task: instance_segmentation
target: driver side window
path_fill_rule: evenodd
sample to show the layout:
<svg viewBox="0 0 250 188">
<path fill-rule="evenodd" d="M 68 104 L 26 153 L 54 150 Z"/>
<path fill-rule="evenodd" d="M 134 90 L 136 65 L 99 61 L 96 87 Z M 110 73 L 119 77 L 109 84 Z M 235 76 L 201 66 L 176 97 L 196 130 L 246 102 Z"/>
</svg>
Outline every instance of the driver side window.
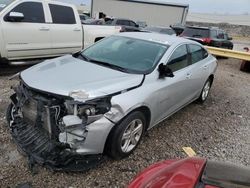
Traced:
<svg viewBox="0 0 250 188">
<path fill-rule="evenodd" d="M 45 23 L 45 17 L 43 8 L 43 4 L 39 2 L 23 2 L 18 5 L 13 9 L 9 12 L 16 12 L 23 13 L 24 17 L 24 19 L 20 22 L 33 23 Z M 8 20 L 7 18 L 9 14 L 7 14 L 4 19 L 5 21 L 9 21 Z"/>
<path fill-rule="evenodd" d="M 189 65 L 188 60 L 188 55 L 187 46 L 185 45 L 181 45 L 183 46 L 179 46 L 174 52 L 171 56 L 167 64 L 170 69 L 174 72 L 184 68 L 188 66 Z"/>
</svg>

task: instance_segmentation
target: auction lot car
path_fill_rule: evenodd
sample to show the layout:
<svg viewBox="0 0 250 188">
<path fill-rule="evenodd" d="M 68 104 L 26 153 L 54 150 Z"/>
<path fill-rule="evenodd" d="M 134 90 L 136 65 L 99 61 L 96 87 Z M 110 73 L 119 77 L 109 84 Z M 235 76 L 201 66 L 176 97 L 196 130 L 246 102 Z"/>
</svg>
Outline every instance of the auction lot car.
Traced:
<svg viewBox="0 0 250 188">
<path fill-rule="evenodd" d="M 131 32 L 140 31 L 139 25 L 137 24 L 133 21 L 128 19 L 118 18 L 113 18 L 109 20 L 104 24 L 109 25 L 113 25 L 122 26 L 122 31 L 127 32 Z"/>
<path fill-rule="evenodd" d="M 181 35 L 182 36 L 189 39 L 196 41 L 204 45 L 206 45 L 221 48 L 229 49 L 233 49 L 233 43 L 231 42 L 232 38 L 228 36 L 228 34 L 224 31 L 221 29 L 214 27 L 202 27 L 188 26 L 190 27 L 186 27 Z"/>
<path fill-rule="evenodd" d="M 21 72 L 19 76 L 20 84 L 14 87 L 15 94 L 10 97 L 12 101 L 7 111 L 7 119 L 13 137 L 19 147 L 35 162 L 61 169 L 68 168 L 68 165 L 82 168 L 79 161 L 89 164 L 100 159 L 100 155 L 104 153 L 115 159 L 120 159 L 129 156 L 139 144 L 144 132 L 190 103 L 196 100 L 204 102 L 208 96 L 217 66 L 217 60 L 204 49 L 199 43 L 181 38 L 162 34 L 133 32 L 134 33 L 121 33 L 102 40 L 81 52 L 46 61 Z"/>
<path fill-rule="evenodd" d="M 121 27 L 111 26 L 104 26 L 82 25 L 79 15 L 74 5 L 63 3 L 56 1 L 30 0 L 1 0 L 0 5 L 0 59 L 9 60 L 31 59 L 38 58 L 45 58 L 64 55 L 70 53 L 74 53 L 83 49 L 89 46 L 95 42 L 103 38 L 120 32 Z"/>
<path fill-rule="evenodd" d="M 223 188 L 245 188 L 250 186 L 250 170 L 245 167 L 237 166 L 232 164 L 219 162 L 209 161 L 205 159 L 192 157 L 194 158 L 178 159 L 168 160 L 154 164 L 149 167 L 139 174 L 131 183 L 128 187 L 131 188 L 157 188 L 161 187 L 174 188 Z"/>
<path fill-rule="evenodd" d="M 158 33 L 172 35 L 176 35 L 176 33 L 172 28 L 168 27 L 163 27 L 149 26 L 150 27 L 146 27 L 145 30 L 148 31 Z"/>
</svg>

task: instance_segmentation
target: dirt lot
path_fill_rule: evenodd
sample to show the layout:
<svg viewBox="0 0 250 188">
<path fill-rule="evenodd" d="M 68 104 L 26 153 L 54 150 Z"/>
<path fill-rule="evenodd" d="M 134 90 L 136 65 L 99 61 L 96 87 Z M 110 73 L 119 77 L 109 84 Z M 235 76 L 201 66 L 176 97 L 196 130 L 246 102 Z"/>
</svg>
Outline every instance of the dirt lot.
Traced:
<svg viewBox="0 0 250 188">
<path fill-rule="evenodd" d="M 8 77 L 15 72 L 27 67 L 19 67 L 5 68 L 1 69 L 0 84 L 0 183 L 0 187 L 14 187 L 19 184 L 29 182 L 34 187 L 125 187 L 137 173 L 149 165 L 155 162 L 171 158 L 181 158 L 186 157 L 185 153 L 182 151 L 182 147 L 189 146 L 193 148 L 199 156 L 214 160 L 226 161 L 242 165 L 250 166 L 250 73 L 239 72 L 240 61 L 232 59 L 220 59 L 216 76 L 210 96 L 204 105 L 200 105 L 195 103 L 191 104 L 160 124 L 149 132 L 149 136 L 145 137 L 137 150 L 129 158 L 119 161 L 107 160 L 97 168 L 84 173 L 71 173 L 53 172 L 41 167 L 38 168 L 38 174 L 34 175 L 28 170 L 26 158 L 20 155 L 12 141 L 9 133 L 6 127 L 5 115 L 5 111 L 9 101 L 8 97 L 11 93 L 10 86 L 17 81 L 8 81 Z"/>
</svg>

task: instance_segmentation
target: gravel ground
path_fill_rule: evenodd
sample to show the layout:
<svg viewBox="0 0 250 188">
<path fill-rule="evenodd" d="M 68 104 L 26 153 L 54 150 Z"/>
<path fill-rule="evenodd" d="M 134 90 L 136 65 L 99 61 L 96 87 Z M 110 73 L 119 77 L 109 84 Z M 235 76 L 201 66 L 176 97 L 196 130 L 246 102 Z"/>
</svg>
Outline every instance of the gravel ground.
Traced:
<svg viewBox="0 0 250 188">
<path fill-rule="evenodd" d="M 236 164 L 250 166 L 250 75 L 239 71 L 240 61 L 232 59 L 219 59 L 219 64 L 214 83 L 210 96 L 204 105 L 193 103 L 186 107 L 151 130 L 148 136 L 144 137 L 142 142 L 134 153 L 128 158 L 119 161 L 107 160 L 98 167 L 85 173 L 70 173 L 54 172 L 38 166 L 38 174 L 34 175 L 28 170 L 26 158 L 20 155 L 12 141 L 9 133 L 6 128 L 5 115 L 5 111 L 9 102 L 8 98 L 11 93 L 9 87 L 17 81 L 8 81 L 8 76 L 26 67 L 10 67 L 1 69 L 0 84 L 0 183 L 0 187 L 14 187 L 19 184 L 28 182 L 34 187 L 125 187 L 133 178 L 136 174 L 149 165 L 158 161 L 173 158 L 182 158 L 187 156 L 182 150 L 182 147 L 189 146 L 193 148 L 199 156 L 214 160 L 231 162 Z"/>
</svg>

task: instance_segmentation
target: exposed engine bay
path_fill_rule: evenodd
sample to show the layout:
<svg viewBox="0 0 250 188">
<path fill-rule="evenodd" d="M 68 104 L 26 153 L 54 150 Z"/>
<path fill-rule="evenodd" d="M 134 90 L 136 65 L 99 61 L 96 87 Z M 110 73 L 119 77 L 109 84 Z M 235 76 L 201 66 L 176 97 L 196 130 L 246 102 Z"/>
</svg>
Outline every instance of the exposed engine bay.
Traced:
<svg viewBox="0 0 250 188">
<path fill-rule="evenodd" d="M 111 109 L 111 98 L 110 96 L 84 102 L 79 102 L 69 97 L 56 95 L 34 90 L 27 86 L 21 80 L 20 85 L 14 88 L 15 94 L 11 96 L 12 104 L 9 110 L 10 112 L 8 119 L 12 135 L 16 143 L 28 156 L 31 165 L 38 163 L 52 168 L 56 170 L 64 169 L 62 170 L 79 171 L 86 170 L 92 167 L 103 159 L 100 151 L 104 149 L 102 148 L 94 150 L 87 150 L 89 143 L 93 142 L 96 138 L 93 135 L 97 136 L 93 130 L 91 133 L 89 126 L 95 127 L 94 123 L 99 121 L 105 129 L 109 126 L 109 131 L 112 127 L 112 123 L 103 115 Z M 89 134 L 92 134 L 90 140 L 87 140 Z"/>
</svg>

